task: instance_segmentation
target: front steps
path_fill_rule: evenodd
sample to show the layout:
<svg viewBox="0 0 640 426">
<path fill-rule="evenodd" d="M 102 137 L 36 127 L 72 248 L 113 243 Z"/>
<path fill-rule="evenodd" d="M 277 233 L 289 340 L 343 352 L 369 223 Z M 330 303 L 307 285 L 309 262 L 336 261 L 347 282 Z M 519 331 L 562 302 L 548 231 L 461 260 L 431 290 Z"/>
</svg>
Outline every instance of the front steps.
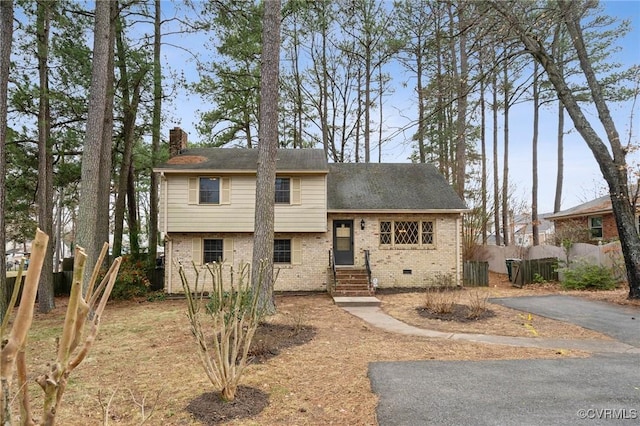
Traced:
<svg viewBox="0 0 640 426">
<path fill-rule="evenodd" d="M 331 294 L 336 305 L 343 307 L 372 306 L 376 307 L 380 305 L 381 301 L 374 296 L 374 292 L 369 286 L 369 279 L 366 269 L 349 267 L 345 268 L 336 268 L 335 284 Z"/>
</svg>

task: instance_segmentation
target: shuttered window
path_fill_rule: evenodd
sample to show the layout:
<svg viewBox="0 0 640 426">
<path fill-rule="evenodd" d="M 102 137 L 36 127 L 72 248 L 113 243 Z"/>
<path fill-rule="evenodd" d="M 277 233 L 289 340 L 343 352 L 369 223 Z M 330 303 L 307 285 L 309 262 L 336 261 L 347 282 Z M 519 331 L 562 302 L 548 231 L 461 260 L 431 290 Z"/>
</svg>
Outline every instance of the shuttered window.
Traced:
<svg viewBox="0 0 640 426">
<path fill-rule="evenodd" d="M 273 259 L 274 263 L 283 264 L 302 264 L 302 250 L 301 243 L 299 238 L 294 238 L 290 239 L 274 239 L 274 257 Z"/>
<path fill-rule="evenodd" d="M 230 204 L 231 194 L 231 179 L 228 177 L 199 177 L 195 178 L 189 178 L 188 185 L 188 204 L 211 204 L 215 205 L 224 204 Z"/>
<path fill-rule="evenodd" d="M 206 263 L 221 262 L 224 256 L 223 243 L 223 239 L 203 239 L 203 262 Z"/>
<path fill-rule="evenodd" d="M 223 263 L 233 264 L 233 238 L 194 238 L 192 241 L 192 260 L 197 265 L 214 262 L 225 262 Z"/>
<path fill-rule="evenodd" d="M 291 182 L 289 178 L 277 177 L 275 184 L 275 204 L 290 204 L 290 198 Z"/>
</svg>

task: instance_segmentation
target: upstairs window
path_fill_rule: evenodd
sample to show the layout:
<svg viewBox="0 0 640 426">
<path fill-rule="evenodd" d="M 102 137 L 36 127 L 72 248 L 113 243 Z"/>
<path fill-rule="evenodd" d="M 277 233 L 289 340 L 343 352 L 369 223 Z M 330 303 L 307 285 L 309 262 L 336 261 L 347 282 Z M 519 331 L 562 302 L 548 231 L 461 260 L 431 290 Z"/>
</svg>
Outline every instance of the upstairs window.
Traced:
<svg viewBox="0 0 640 426">
<path fill-rule="evenodd" d="M 598 239 L 603 238 L 603 220 L 601 216 L 595 217 L 589 217 L 589 227 L 591 238 Z"/>
<path fill-rule="evenodd" d="M 220 179 L 216 177 L 200 177 L 199 180 L 199 200 L 200 204 L 220 204 Z"/>
<path fill-rule="evenodd" d="M 291 182 L 290 178 L 277 177 L 275 184 L 275 204 L 290 204 L 291 194 Z"/>
<path fill-rule="evenodd" d="M 231 179 L 228 177 L 205 176 L 193 177 L 188 179 L 188 204 L 197 205 L 197 204 L 206 205 L 219 205 L 230 204 L 231 184 Z"/>
</svg>

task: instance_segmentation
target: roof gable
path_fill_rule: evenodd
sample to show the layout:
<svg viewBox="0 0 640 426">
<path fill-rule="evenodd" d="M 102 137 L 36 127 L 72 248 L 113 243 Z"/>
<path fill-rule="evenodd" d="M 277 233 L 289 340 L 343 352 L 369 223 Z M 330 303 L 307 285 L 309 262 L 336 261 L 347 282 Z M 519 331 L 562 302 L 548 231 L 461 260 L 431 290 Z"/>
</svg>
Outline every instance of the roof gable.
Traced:
<svg viewBox="0 0 640 426">
<path fill-rule="evenodd" d="M 463 211 L 468 209 L 465 204 L 435 167 L 430 164 L 418 163 L 335 163 L 330 165 L 327 180 L 328 204 L 328 210 L 353 210 L 357 211 L 370 210 L 446 210 Z"/>
</svg>

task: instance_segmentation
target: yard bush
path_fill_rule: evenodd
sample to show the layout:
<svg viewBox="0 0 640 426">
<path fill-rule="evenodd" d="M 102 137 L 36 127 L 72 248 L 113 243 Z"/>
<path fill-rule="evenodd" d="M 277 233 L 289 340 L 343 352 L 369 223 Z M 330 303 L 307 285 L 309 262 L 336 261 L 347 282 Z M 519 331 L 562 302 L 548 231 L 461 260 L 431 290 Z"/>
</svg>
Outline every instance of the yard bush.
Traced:
<svg viewBox="0 0 640 426">
<path fill-rule="evenodd" d="M 197 352 L 206 374 L 212 384 L 218 389 L 223 400 L 228 401 L 234 400 L 240 379 L 249 359 L 249 349 L 259 323 L 263 316 L 259 306 L 259 296 L 263 279 L 264 263 L 260 267 L 258 281 L 260 285 L 254 290 L 251 286 L 248 264 L 241 265 L 236 272 L 232 266 L 229 271 L 230 282 L 225 288 L 223 277 L 223 265 L 218 263 L 206 264 L 206 271 L 211 278 L 212 290 L 207 297 L 204 286 L 198 283 L 200 272 L 194 263 L 195 283 L 190 284 L 182 265 L 178 269 L 185 294 L 192 334 L 196 342 Z M 234 282 L 234 277 L 240 278 Z"/>
<path fill-rule="evenodd" d="M 141 260 L 135 259 L 132 255 L 123 256 L 123 260 L 111 295 L 111 300 L 129 300 L 138 297 L 146 296 L 149 291 L 151 284 L 146 274 L 146 264 Z"/>
<path fill-rule="evenodd" d="M 452 313 L 459 299 L 459 293 L 457 289 L 450 287 L 427 287 L 425 293 L 424 303 L 423 305 L 426 310 L 436 314 L 448 314 Z"/>
<path fill-rule="evenodd" d="M 613 273 L 609 268 L 589 263 L 585 261 L 576 261 L 569 267 L 562 268 L 558 271 L 561 272 L 563 277 L 561 283 L 563 288 L 569 290 L 613 290 L 616 286 L 616 281 Z"/>
</svg>

